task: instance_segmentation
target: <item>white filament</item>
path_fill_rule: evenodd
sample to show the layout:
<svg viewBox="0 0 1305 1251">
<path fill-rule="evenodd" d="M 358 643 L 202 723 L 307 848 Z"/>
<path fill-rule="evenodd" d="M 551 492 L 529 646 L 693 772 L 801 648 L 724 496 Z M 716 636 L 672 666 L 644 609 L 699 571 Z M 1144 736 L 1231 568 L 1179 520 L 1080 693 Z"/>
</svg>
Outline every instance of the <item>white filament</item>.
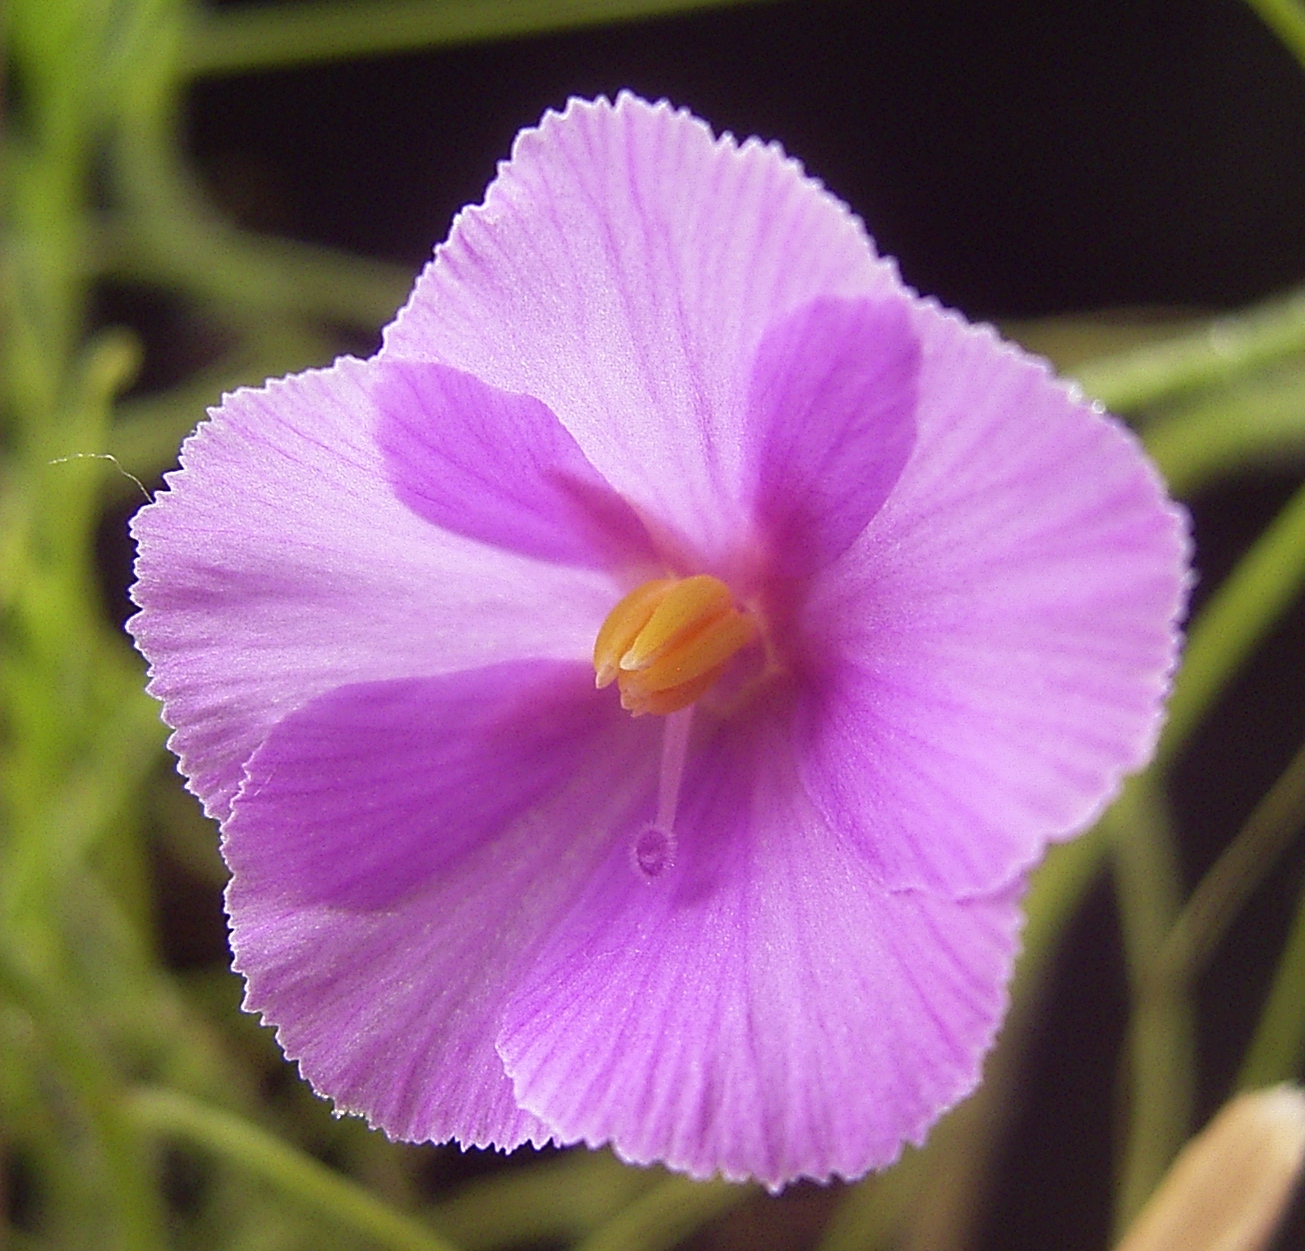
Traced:
<svg viewBox="0 0 1305 1251">
<path fill-rule="evenodd" d="M 647 881 L 652 882 L 674 863 L 677 847 L 677 841 L 674 829 L 692 719 L 692 705 L 666 717 L 663 739 L 656 820 L 640 831 L 631 848 L 632 863 L 637 872 Z"/>
<path fill-rule="evenodd" d="M 686 758 L 693 711 L 692 705 L 667 716 L 663 739 L 656 825 L 668 834 L 673 834 Z"/>
</svg>

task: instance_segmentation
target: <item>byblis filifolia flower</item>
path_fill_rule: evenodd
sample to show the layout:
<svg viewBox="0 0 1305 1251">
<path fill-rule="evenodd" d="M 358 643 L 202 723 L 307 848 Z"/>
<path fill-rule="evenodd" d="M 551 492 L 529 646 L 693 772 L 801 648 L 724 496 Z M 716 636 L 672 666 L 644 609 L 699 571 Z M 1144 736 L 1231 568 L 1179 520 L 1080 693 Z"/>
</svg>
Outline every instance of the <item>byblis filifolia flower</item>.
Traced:
<svg viewBox="0 0 1305 1251">
<path fill-rule="evenodd" d="M 509 1147 L 526 1142 L 610 1142 L 624 1158 L 775 1184 L 882 1167 L 974 1086 L 1003 1010 L 1024 876 L 1049 843 L 1080 831 L 1152 748 L 1173 655 L 1186 549 L 1182 523 L 1130 434 L 1052 379 L 1043 365 L 904 289 L 855 218 L 775 147 L 718 138 L 688 114 L 625 96 L 570 105 L 521 135 L 480 206 L 463 211 L 372 360 L 353 360 L 230 395 L 187 443 L 168 490 L 137 516 L 139 614 L 132 621 L 191 787 L 223 826 L 233 949 L 249 995 L 315 1088 L 399 1138 Z"/>
</svg>

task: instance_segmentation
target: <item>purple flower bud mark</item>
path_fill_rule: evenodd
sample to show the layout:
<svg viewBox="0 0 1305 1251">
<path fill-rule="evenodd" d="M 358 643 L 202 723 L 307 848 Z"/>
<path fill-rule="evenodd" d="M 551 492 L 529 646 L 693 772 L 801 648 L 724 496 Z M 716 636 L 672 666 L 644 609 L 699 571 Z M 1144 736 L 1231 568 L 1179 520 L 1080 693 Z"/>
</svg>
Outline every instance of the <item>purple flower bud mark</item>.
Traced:
<svg viewBox="0 0 1305 1251">
<path fill-rule="evenodd" d="M 884 1167 L 975 1086 L 1005 1005 L 1025 878 L 1048 846 L 1087 827 L 1155 745 L 1187 578 L 1185 525 L 1131 434 L 1050 376 L 1046 366 L 907 290 L 851 213 L 773 145 L 717 137 L 689 114 L 623 94 L 615 101 L 575 102 L 521 134 L 481 205 L 462 212 L 374 356 L 230 394 L 182 449 L 182 468 L 137 519 L 136 635 L 189 785 L 222 826 L 233 952 L 248 995 L 315 1089 L 398 1138 L 511 1148 L 526 1142 L 610 1143 L 624 1159 L 780 1185 Z"/>
</svg>

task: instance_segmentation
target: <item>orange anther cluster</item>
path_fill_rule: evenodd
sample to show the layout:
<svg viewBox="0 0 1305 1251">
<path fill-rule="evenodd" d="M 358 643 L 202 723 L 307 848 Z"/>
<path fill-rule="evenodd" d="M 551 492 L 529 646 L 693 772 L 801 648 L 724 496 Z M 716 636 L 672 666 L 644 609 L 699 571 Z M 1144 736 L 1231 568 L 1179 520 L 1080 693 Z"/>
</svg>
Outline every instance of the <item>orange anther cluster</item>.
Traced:
<svg viewBox="0 0 1305 1251">
<path fill-rule="evenodd" d="M 752 615 L 738 609 L 726 584 L 711 576 L 699 575 L 683 579 L 659 579 L 646 582 L 618 601 L 599 630 L 594 649 L 596 684 L 601 689 L 617 681 L 623 707 L 636 716 L 648 713 L 668 715 L 690 705 L 708 689 L 733 655 L 757 637 L 759 629 Z"/>
</svg>

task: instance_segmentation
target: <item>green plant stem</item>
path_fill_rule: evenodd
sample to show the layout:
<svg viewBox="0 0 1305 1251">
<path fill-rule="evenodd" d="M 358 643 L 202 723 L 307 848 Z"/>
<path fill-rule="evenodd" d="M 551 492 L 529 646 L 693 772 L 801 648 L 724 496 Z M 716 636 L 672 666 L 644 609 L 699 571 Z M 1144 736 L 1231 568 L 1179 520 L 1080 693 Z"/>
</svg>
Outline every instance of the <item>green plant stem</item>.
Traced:
<svg viewBox="0 0 1305 1251">
<path fill-rule="evenodd" d="M 1115 412 L 1130 412 L 1165 399 L 1235 379 L 1305 349 L 1305 290 L 1299 290 L 1248 310 L 1213 319 L 1195 333 L 1081 365 L 1073 372 L 1083 389 Z"/>
<path fill-rule="evenodd" d="M 1142 439 L 1175 496 L 1189 499 L 1214 479 L 1260 464 L 1298 463 L 1305 458 L 1305 368 L 1295 364 L 1238 385 L 1201 395 L 1188 405 L 1169 411 L 1144 427 Z"/>
<path fill-rule="evenodd" d="M 887 1172 L 869 1176 L 849 1189 L 825 1229 L 817 1251 L 880 1251 L 898 1245 L 902 1230 L 907 1226 L 912 1211 L 917 1209 L 928 1171 L 929 1147 L 923 1151 L 907 1148 L 902 1157 Z M 946 1126 L 940 1126 L 937 1132 L 944 1132 Z"/>
<path fill-rule="evenodd" d="M 194 6 L 183 50 L 182 71 L 193 76 L 228 74 L 513 37 L 690 12 L 698 9 L 757 2 L 753 0 L 383 0 L 379 3 L 320 0 L 316 3 L 283 4 L 254 9 L 217 12 Z"/>
<path fill-rule="evenodd" d="M 1249 5 L 1295 57 L 1301 66 L 1305 69 L 1305 9 L 1295 0 L 1246 0 Z"/>
<path fill-rule="evenodd" d="M 614 1217 L 576 1245 L 575 1251 L 667 1251 L 709 1221 L 755 1197 L 758 1192 L 750 1187 L 718 1180 L 695 1182 L 683 1177 L 670 1176 L 635 1200 Z"/>
<path fill-rule="evenodd" d="M 1305 575 L 1305 486 L 1301 487 L 1274 519 L 1211 598 L 1193 626 L 1168 709 L 1168 717 L 1157 751 L 1157 762 L 1164 768 L 1176 758 L 1194 729 L 1241 665 L 1299 594 Z"/>
<path fill-rule="evenodd" d="M 226 319 L 236 321 L 255 338 L 265 330 L 269 312 L 300 319 L 313 315 L 375 329 L 392 315 L 409 288 L 411 275 L 396 267 L 305 244 L 250 235 L 235 229 L 211 208 L 188 172 L 177 131 L 182 84 L 177 65 L 183 11 L 178 0 L 171 0 L 150 45 L 150 57 L 124 91 L 118 107 L 113 145 L 115 188 L 123 203 L 122 216 L 104 220 L 87 245 L 101 272 L 128 272 L 172 285 L 219 305 Z"/>
<path fill-rule="evenodd" d="M 1305 1060 L 1305 892 L 1302 892 L 1290 933 L 1274 977 L 1267 1000 L 1238 1077 L 1237 1085 L 1240 1090 L 1251 1090 L 1286 1080 L 1299 1080 Z"/>
<path fill-rule="evenodd" d="M 1046 358 L 1058 373 L 1073 377 L 1081 366 L 1091 365 L 1198 332 L 1209 319 L 1209 314 L 1182 309 L 1103 308 L 1094 312 L 1058 314 L 1027 320 L 1003 319 L 997 324 L 1000 334 L 1018 343 L 1031 353 Z"/>
<path fill-rule="evenodd" d="M 574 1242 L 616 1218 L 626 1206 L 660 1182 L 658 1171 L 625 1167 L 611 1153 L 580 1150 L 541 1160 L 528 1166 L 470 1182 L 430 1212 L 437 1225 L 468 1251 L 482 1251 L 522 1243 Z"/>
<path fill-rule="evenodd" d="M 50 976 L 34 973 L 8 945 L 0 944 L 0 991 L 27 1011 L 45 1040 L 58 1072 L 83 1107 L 95 1134 L 107 1178 L 106 1198 L 116 1226 L 117 1244 L 125 1251 L 162 1251 L 164 1245 L 162 1212 L 142 1138 L 129 1116 L 118 1081 L 78 1012 L 67 1001 Z"/>
<path fill-rule="evenodd" d="M 176 1091 L 153 1088 L 139 1088 L 130 1094 L 127 1107 L 136 1123 L 145 1131 L 184 1140 L 260 1177 L 328 1220 L 334 1220 L 392 1251 L 455 1251 L 452 1244 L 414 1219 L 387 1206 L 356 1183 L 257 1126 L 230 1113 L 202 1103 Z"/>
<path fill-rule="evenodd" d="M 413 273 L 401 266 L 295 240 L 253 234 L 233 227 L 206 204 L 195 187 L 177 171 L 168 168 L 172 158 L 158 149 L 171 137 L 171 122 L 147 109 L 128 118 L 120 142 L 133 204 L 127 213 L 101 218 L 91 233 L 86 265 L 101 276 L 178 288 L 259 329 L 265 329 L 268 312 L 298 320 L 318 318 L 372 330 L 390 320 L 411 289 Z"/>
<path fill-rule="evenodd" d="M 1195 1018 L 1186 985 L 1156 977 L 1156 957 L 1179 912 L 1180 880 L 1175 841 L 1165 803 L 1152 774 L 1133 777 L 1105 820 L 1111 835 L 1116 888 L 1132 1004 L 1127 1051 L 1129 1068 L 1127 1129 L 1116 1197 L 1116 1230 L 1125 1230 L 1164 1173 L 1188 1134 L 1194 1098 Z"/>
<path fill-rule="evenodd" d="M 1191 895 L 1170 932 L 1157 959 L 1156 975 L 1171 980 L 1189 980 L 1198 975 L 1233 919 L 1288 846 L 1305 821 L 1305 743 Z"/>
</svg>

